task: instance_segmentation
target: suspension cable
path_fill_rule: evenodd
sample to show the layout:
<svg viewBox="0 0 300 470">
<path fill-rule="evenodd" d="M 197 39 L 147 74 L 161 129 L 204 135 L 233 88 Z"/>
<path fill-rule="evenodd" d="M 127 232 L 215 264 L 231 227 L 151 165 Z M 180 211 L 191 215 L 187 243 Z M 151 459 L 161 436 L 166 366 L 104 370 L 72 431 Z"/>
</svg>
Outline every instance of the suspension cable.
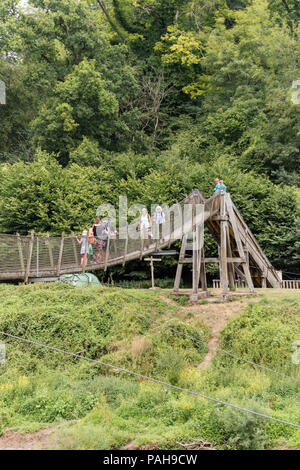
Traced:
<svg viewBox="0 0 300 470">
<path fill-rule="evenodd" d="M 267 419 L 298 428 L 300 428 L 300 425 L 283 420 L 242 407 L 211 397 L 207 396 L 195 391 L 176 386 L 166 382 L 126 369 L 107 363 L 97 360 L 86 357 L 79 354 L 73 353 L 40 343 L 39 342 L 30 340 L 13 335 L 0 331 L 0 334 L 14 339 L 48 349 L 57 352 L 65 354 L 76 358 L 85 360 L 94 363 L 122 372 L 162 385 L 180 391 L 199 397 L 209 400 L 213 402 L 233 408 L 242 411 Z"/>
</svg>

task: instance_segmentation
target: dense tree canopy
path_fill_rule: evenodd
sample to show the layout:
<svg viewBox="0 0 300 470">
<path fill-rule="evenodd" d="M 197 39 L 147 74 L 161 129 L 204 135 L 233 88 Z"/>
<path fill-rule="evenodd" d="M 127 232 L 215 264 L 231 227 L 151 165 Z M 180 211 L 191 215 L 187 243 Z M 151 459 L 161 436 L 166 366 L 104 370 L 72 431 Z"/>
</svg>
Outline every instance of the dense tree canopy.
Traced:
<svg viewBox="0 0 300 470">
<path fill-rule="evenodd" d="M 153 202 L 173 203 L 197 186 L 207 196 L 211 194 L 214 178 L 223 176 L 236 204 L 268 255 L 277 267 L 290 267 L 293 271 L 300 269 L 299 225 L 300 105 L 292 96 L 300 76 L 299 58 L 300 8 L 297 0 L 29 0 L 27 7 L 15 0 L 2 0 L 0 8 L 0 79 L 6 83 L 7 104 L 0 108 L 0 231 L 26 233 L 33 228 L 39 233 L 80 230 L 93 220 L 96 209 L 101 202 L 117 203 L 119 194 L 127 194 L 130 203 L 140 202 L 149 206 Z"/>
</svg>

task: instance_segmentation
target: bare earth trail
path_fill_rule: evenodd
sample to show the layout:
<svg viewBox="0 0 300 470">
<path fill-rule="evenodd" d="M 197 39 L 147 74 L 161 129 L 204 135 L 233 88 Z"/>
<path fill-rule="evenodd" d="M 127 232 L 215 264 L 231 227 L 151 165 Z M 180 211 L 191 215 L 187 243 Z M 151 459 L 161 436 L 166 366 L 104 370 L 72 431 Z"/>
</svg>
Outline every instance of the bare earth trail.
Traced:
<svg viewBox="0 0 300 470">
<path fill-rule="evenodd" d="M 237 300 L 230 302 L 213 303 L 218 300 L 216 298 L 204 304 L 196 303 L 198 304 L 189 304 L 184 307 L 180 306 L 177 302 L 169 298 L 163 297 L 164 300 L 171 305 L 176 306 L 179 312 L 185 316 L 189 312 L 193 312 L 195 318 L 193 319 L 200 318 L 211 328 L 211 337 L 208 343 L 208 351 L 202 362 L 198 366 L 198 368 L 203 368 L 208 367 L 213 357 L 215 356 L 219 341 L 220 333 L 225 327 L 229 320 L 237 317 L 246 306 L 250 299 Z M 259 299 L 259 296 L 251 298 L 251 302 Z"/>
<path fill-rule="evenodd" d="M 0 450 L 48 450 L 52 449 L 51 444 L 51 435 L 53 431 L 50 427 L 33 433 L 22 433 L 16 432 L 9 430 L 4 435 L 0 437 Z"/>
</svg>

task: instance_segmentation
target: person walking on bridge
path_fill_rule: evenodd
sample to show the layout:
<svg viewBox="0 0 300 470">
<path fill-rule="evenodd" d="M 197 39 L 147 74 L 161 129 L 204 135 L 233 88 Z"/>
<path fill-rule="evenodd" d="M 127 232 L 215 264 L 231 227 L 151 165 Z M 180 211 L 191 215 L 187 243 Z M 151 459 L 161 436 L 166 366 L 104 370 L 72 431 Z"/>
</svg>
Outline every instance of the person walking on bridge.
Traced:
<svg viewBox="0 0 300 470">
<path fill-rule="evenodd" d="M 226 191 L 226 186 L 223 181 L 222 178 L 219 183 L 219 190 L 220 194 L 224 194 Z"/>
<path fill-rule="evenodd" d="M 217 177 L 215 181 L 216 184 L 214 190 L 214 195 L 218 193 L 220 185 L 220 181 Z"/>
<path fill-rule="evenodd" d="M 153 218 L 154 223 L 155 221 L 156 227 L 156 238 L 163 241 L 162 232 L 163 225 L 165 222 L 165 215 L 163 211 L 161 206 L 158 205 L 156 208 Z"/>
<path fill-rule="evenodd" d="M 151 218 L 146 208 L 143 208 L 141 214 L 138 229 L 140 232 L 140 238 L 146 240 L 145 244 L 147 248 L 149 248 L 150 242 L 150 234 L 152 225 Z"/>
<path fill-rule="evenodd" d="M 81 246 L 80 250 L 81 258 L 81 267 L 85 261 L 86 265 L 87 264 L 88 258 L 88 253 L 89 255 L 88 248 L 86 251 L 86 245 L 88 242 L 88 232 L 87 230 L 83 230 L 82 235 L 80 239 L 77 236 L 77 241 Z"/>
<path fill-rule="evenodd" d="M 103 245 L 101 238 L 99 236 L 99 229 L 101 225 L 101 218 L 97 217 L 94 222 L 93 226 L 92 226 L 95 244 L 94 255 L 94 259 L 97 263 L 101 263 L 102 259 L 102 255 Z"/>
</svg>

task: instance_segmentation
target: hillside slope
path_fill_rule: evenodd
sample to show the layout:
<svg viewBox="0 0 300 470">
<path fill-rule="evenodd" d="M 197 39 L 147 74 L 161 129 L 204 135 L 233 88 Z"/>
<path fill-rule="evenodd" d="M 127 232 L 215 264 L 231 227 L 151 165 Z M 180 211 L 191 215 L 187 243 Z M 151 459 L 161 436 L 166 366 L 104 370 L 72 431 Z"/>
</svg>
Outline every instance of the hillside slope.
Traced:
<svg viewBox="0 0 300 470">
<path fill-rule="evenodd" d="M 292 347 L 299 330 L 299 301 L 292 293 L 282 294 L 223 304 L 211 304 L 201 303 L 195 306 L 182 306 L 168 298 L 168 292 L 101 288 L 78 289 L 61 284 L 46 285 L 12 286 L 1 284 L 0 330 L 125 368 L 232 403 L 282 419 L 296 423 L 300 422 L 298 383 L 228 358 L 219 352 L 204 368 L 198 369 L 209 350 L 201 341 L 211 342 L 216 333 L 216 326 L 225 310 L 231 319 L 221 334 L 221 346 L 246 358 L 294 375 L 299 374 L 299 366 L 291 363 Z M 127 375 L 120 372 L 10 339 L 5 341 L 7 352 L 7 362 L 1 366 L 0 387 L 0 427 L 2 434 L 8 429 L 21 432 L 32 432 L 49 427 L 53 430 L 48 446 L 57 448 L 80 449 L 136 448 L 182 448 L 183 443 L 208 442 L 215 448 L 249 449 L 277 447 L 281 445 L 300 447 L 300 435 L 298 429 L 269 421 Z"/>
</svg>

